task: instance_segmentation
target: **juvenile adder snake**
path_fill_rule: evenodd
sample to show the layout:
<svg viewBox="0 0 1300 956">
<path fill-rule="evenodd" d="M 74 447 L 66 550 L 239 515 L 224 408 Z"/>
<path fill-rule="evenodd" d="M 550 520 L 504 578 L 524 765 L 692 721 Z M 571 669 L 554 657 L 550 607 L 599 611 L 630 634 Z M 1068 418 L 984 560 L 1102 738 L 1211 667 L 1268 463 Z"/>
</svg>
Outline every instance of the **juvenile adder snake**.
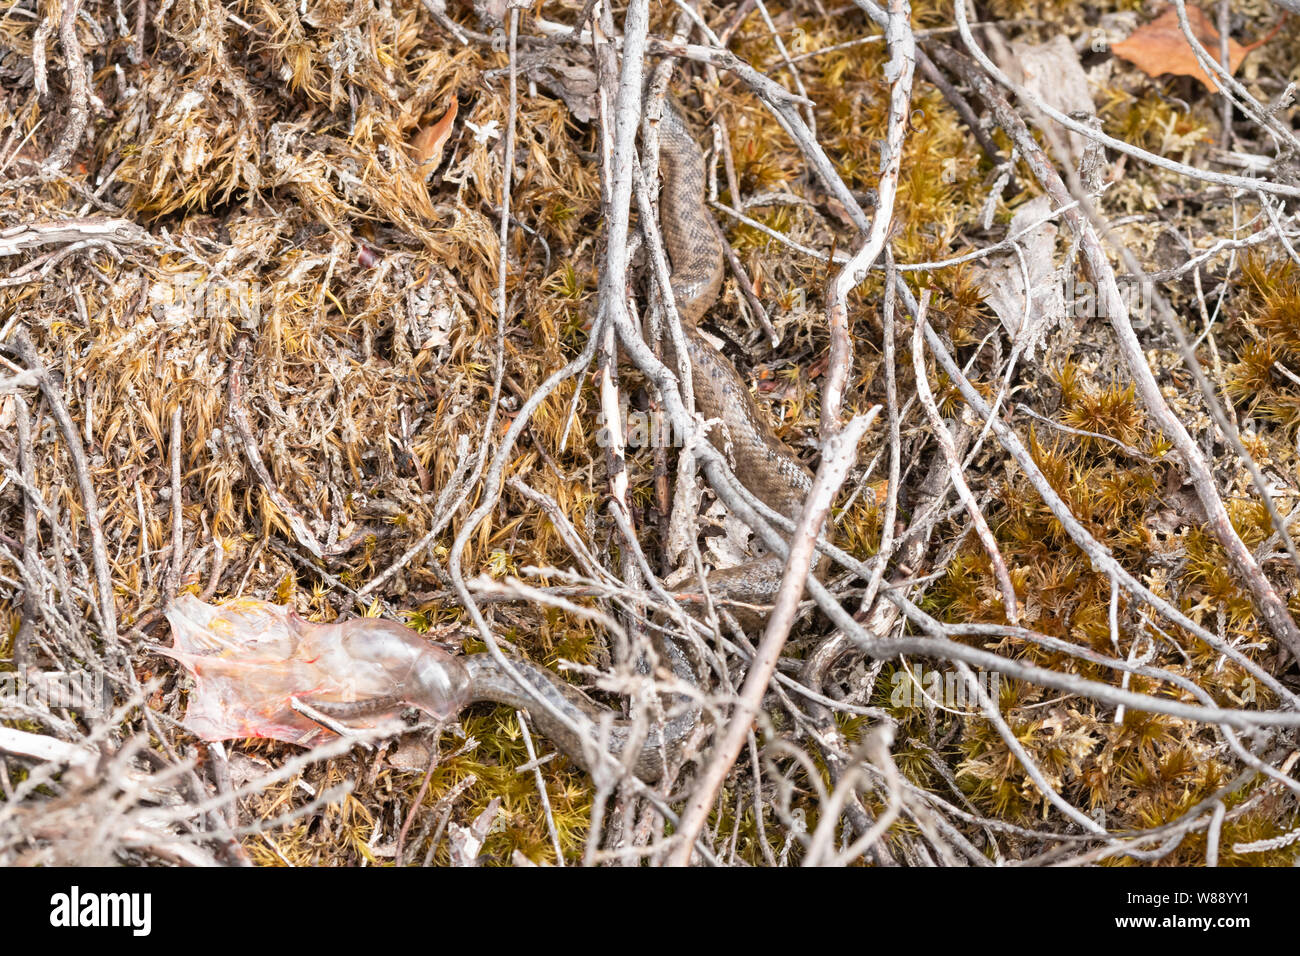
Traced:
<svg viewBox="0 0 1300 956">
<path fill-rule="evenodd" d="M 663 236 L 671 265 L 671 284 L 691 364 L 696 409 L 707 420 L 719 420 L 709 440 L 730 459 L 732 470 L 748 490 L 776 512 L 797 520 L 813 474 L 776 435 L 734 365 L 699 330 L 698 323 L 720 293 L 724 264 L 723 242 L 705 205 L 706 169 L 702 151 L 675 107 L 666 103 L 659 127 L 662 188 L 660 207 Z M 462 704 L 488 700 L 528 711 L 536 728 L 579 765 L 591 770 L 597 744 L 603 741 L 609 753 L 621 757 L 633 732 L 629 721 L 618 718 L 546 669 L 515 657 L 509 662 L 528 685 L 526 690 L 489 654 L 477 654 L 447 659 L 447 672 L 439 675 Z M 770 604 L 779 584 L 782 562 L 773 557 L 710 573 L 707 583 L 714 594 L 749 604 Z M 698 712 L 687 710 L 648 732 L 631 769 L 647 783 L 660 777 L 666 760 L 697 723 Z M 376 699 L 361 705 L 314 704 L 321 710 L 343 718 L 392 703 Z M 677 356 L 670 344 L 664 349 L 667 366 L 676 369 Z"/>
</svg>

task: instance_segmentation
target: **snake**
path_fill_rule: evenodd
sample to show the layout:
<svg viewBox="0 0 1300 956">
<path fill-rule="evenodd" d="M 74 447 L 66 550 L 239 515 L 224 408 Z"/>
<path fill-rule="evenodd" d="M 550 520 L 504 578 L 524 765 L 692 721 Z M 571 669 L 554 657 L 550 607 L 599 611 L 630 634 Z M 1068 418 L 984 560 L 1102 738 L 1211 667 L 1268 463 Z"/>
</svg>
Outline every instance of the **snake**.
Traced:
<svg viewBox="0 0 1300 956">
<path fill-rule="evenodd" d="M 661 180 L 660 217 L 664 246 L 671 264 L 670 282 L 690 365 L 696 411 L 712 423 L 708 438 L 729 460 L 734 475 L 757 498 L 780 515 L 796 521 L 813 480 L 812 472 L 774 431 L 770 415 L 760 408 L 735 364 L 701 332 L 700 321 L 717 300 L 724 279 L 724 241 L 706 205 L 706 164 L 704 154 L 676 104 L 666 99 L 658 127 Z M 442 654 L 411 681 L 414 687 L 425 681 L 424 700 L 435 699 L 442 710 L 450 712 L 478 701 L 505 704 L 528 712 L 535 728 L 576 764 L 591 772 L 598 758 L 597 745 L 620 760 L 636 735 L 631 721 L 598 704 L 547 669 L 519 657 L 499 658 L 485 652 L 457 657 Z M 657 781 L 699 719 L 699 710 L 680 704 L 665 721 L 639 735 L 640 750 L 626 761 L 634 775 L 649 783 Z M 709 573 L 707 581 L 711 593 L 748 605 L 770 604 L 779 586 L 783 561 L 771 556 Z M 312 705 L 329 716 L 346 719 L 382 711 L 392 700 L 373 699 L 348 703 L 313 701 Z M 668 335 L 663 358 L 674 369 L 679 359 Z"/>
</svg>

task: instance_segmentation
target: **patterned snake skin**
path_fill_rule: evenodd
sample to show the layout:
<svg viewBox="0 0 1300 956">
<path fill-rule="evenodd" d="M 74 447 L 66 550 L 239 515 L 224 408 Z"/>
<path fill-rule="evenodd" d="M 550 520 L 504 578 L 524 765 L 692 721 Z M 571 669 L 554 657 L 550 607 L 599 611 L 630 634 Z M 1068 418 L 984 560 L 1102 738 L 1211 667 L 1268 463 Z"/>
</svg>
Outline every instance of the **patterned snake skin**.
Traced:
<svg viewBox="0 0 1300 956">
<path fill-rule="evenodd" d="M 737 368 L 698 331 L 698 322 L 716 300 L 723 279 L 724 255 L 722 240 L 705 205 L 706 171 L 704 156 L 681 115 L 667 103 L 660 125 L 660 161 L 663 184 L 660 207 L 663 235 L 672 267 L 672 286 L 691 362 L 696 409 L 706 418 L 722 421 L 709 438 L 729 458 L 733 471 L 749 491 L 775 511 L 797 520 L 813 478 L 810 471 L 774 433 L 767 415 L 756 404 Z M 610 754 L 621 755 L 632 731 L 625 719 L 610 720 L 610 713 L 545 669 L 515 658 L 511 661 L 533 693 L 525 693 L 491 656 L 479 653 L 462 659 L 470 671 L 470 699 L 493 701 L 528 710 L 538 730 L 579 765 L 591 770 L 595 743 L 603 739 Z M 743 603 L 769 604 L 779 584 L 782 562 L 771 557 L 708 575 L 711 593 Z M 632 769 L 643 780 L 654 781 L 661 775 L 665 759 L 695 726 L 697 712 L 687 709 L 647 736 Z M 532 695 L 543 698 L 579 732 L 536 705 Z M 670 368 L 676 368 L 677 357 L 670 345 L 664 358 Z"/>
</svg>

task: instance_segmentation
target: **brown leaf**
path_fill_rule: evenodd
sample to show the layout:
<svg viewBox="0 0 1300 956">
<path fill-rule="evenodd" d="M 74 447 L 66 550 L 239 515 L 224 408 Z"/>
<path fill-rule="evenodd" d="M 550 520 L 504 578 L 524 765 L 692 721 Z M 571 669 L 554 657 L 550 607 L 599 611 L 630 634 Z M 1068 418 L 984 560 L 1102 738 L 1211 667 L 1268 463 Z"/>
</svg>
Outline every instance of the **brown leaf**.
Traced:
<svg viewBox="0 0 1300 956">
<path fill-rule="evenodd" d="M 441 160 L 444 147 L 451 133 L 458 110 L 458 100 L 453 96 L 445 113 L 437 122 L 422 128 L 411 138 L 409 146 L 413 157 L 417 163 L 425 168 L 426 173 L 431 172 Z"/>
<path fill-rule="evenodd" d="M 1212 92 L 1218 91 L 1217 81 L 1203 70 L 1179 24 L 1177 11 L 1171 6 L 1155 20 L 1132 33 L 1126 40 L 1111 45 L 1113 53 L 1131 62 L 1149 76 L 1154 77 L 1164 74 L 1186 75 L 1196 78 Z M 1207 16 L 1197 7 L 1187 6 L 1186 11 L 1191 31 L 1217 61 L 1219 54 L 1219 34 Z M 1229 37 L 1228 43 L 1229 73 L 1234 74 L 1248 54 L 1265 41 L 1267 37 L 1245 48 Z"/>
</svg>

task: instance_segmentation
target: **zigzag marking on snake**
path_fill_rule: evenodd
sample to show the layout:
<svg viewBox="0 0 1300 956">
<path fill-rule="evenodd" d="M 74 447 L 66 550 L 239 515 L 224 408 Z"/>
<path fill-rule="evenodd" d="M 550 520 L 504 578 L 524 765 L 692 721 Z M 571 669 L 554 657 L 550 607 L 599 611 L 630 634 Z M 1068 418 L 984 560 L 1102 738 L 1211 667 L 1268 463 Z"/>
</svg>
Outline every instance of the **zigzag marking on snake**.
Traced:
<svg viewBox="0 0 1300 956">
<path fill-rule="evenodd" d="M 730 458 L 734 473 L 749 491 L 778 513 L 797 520 L 813 478 L 810 471 L 774 432 L 768 416 L 757 406 L 737 368 L 699 331 L 698 322 L 716 300 L 722 284 L 724 259 L 722 240 L 705 204 L 706 169 L 703 154 L 678 111 L 667 103 L 659 127 L 662 188 L 660 207 L 663 235 L 672 267 L 672 286 L 691 362 L 696 409 L 707 419 L 721 420 L 709 439 Z M 591 769 L 593 744 L 602 739 L 602 725 L 608 750 L 617 756 L 624 750 L 633 733 L 629 721 L 619 719 L 546 669 L 520 659 L 510 661 L 529 686 L 526 692 L 486 653 L 462 658 L 469 673 L 469 701 L 494 701 L 527 710 L 538 730 L 579 765 Z M 708 583 L 712 592 L 745 603 L 769 604 L 779 584 L 781 561 L 769 558 L 710 573 Z M 662 774 L 665 752 L 671 754 L 696 724 L 699 712 L 678 702 L 676 715 L 667 720 L 661 732 L 652 728 L 631 768 L 637 776 L 652 783 Z M 535 694 L 583 732 L 577 734 L 534 701 Z M 676 354 L 669 345 L 665 359 L 671 369 L 676 367 Z"/>
</svg>

